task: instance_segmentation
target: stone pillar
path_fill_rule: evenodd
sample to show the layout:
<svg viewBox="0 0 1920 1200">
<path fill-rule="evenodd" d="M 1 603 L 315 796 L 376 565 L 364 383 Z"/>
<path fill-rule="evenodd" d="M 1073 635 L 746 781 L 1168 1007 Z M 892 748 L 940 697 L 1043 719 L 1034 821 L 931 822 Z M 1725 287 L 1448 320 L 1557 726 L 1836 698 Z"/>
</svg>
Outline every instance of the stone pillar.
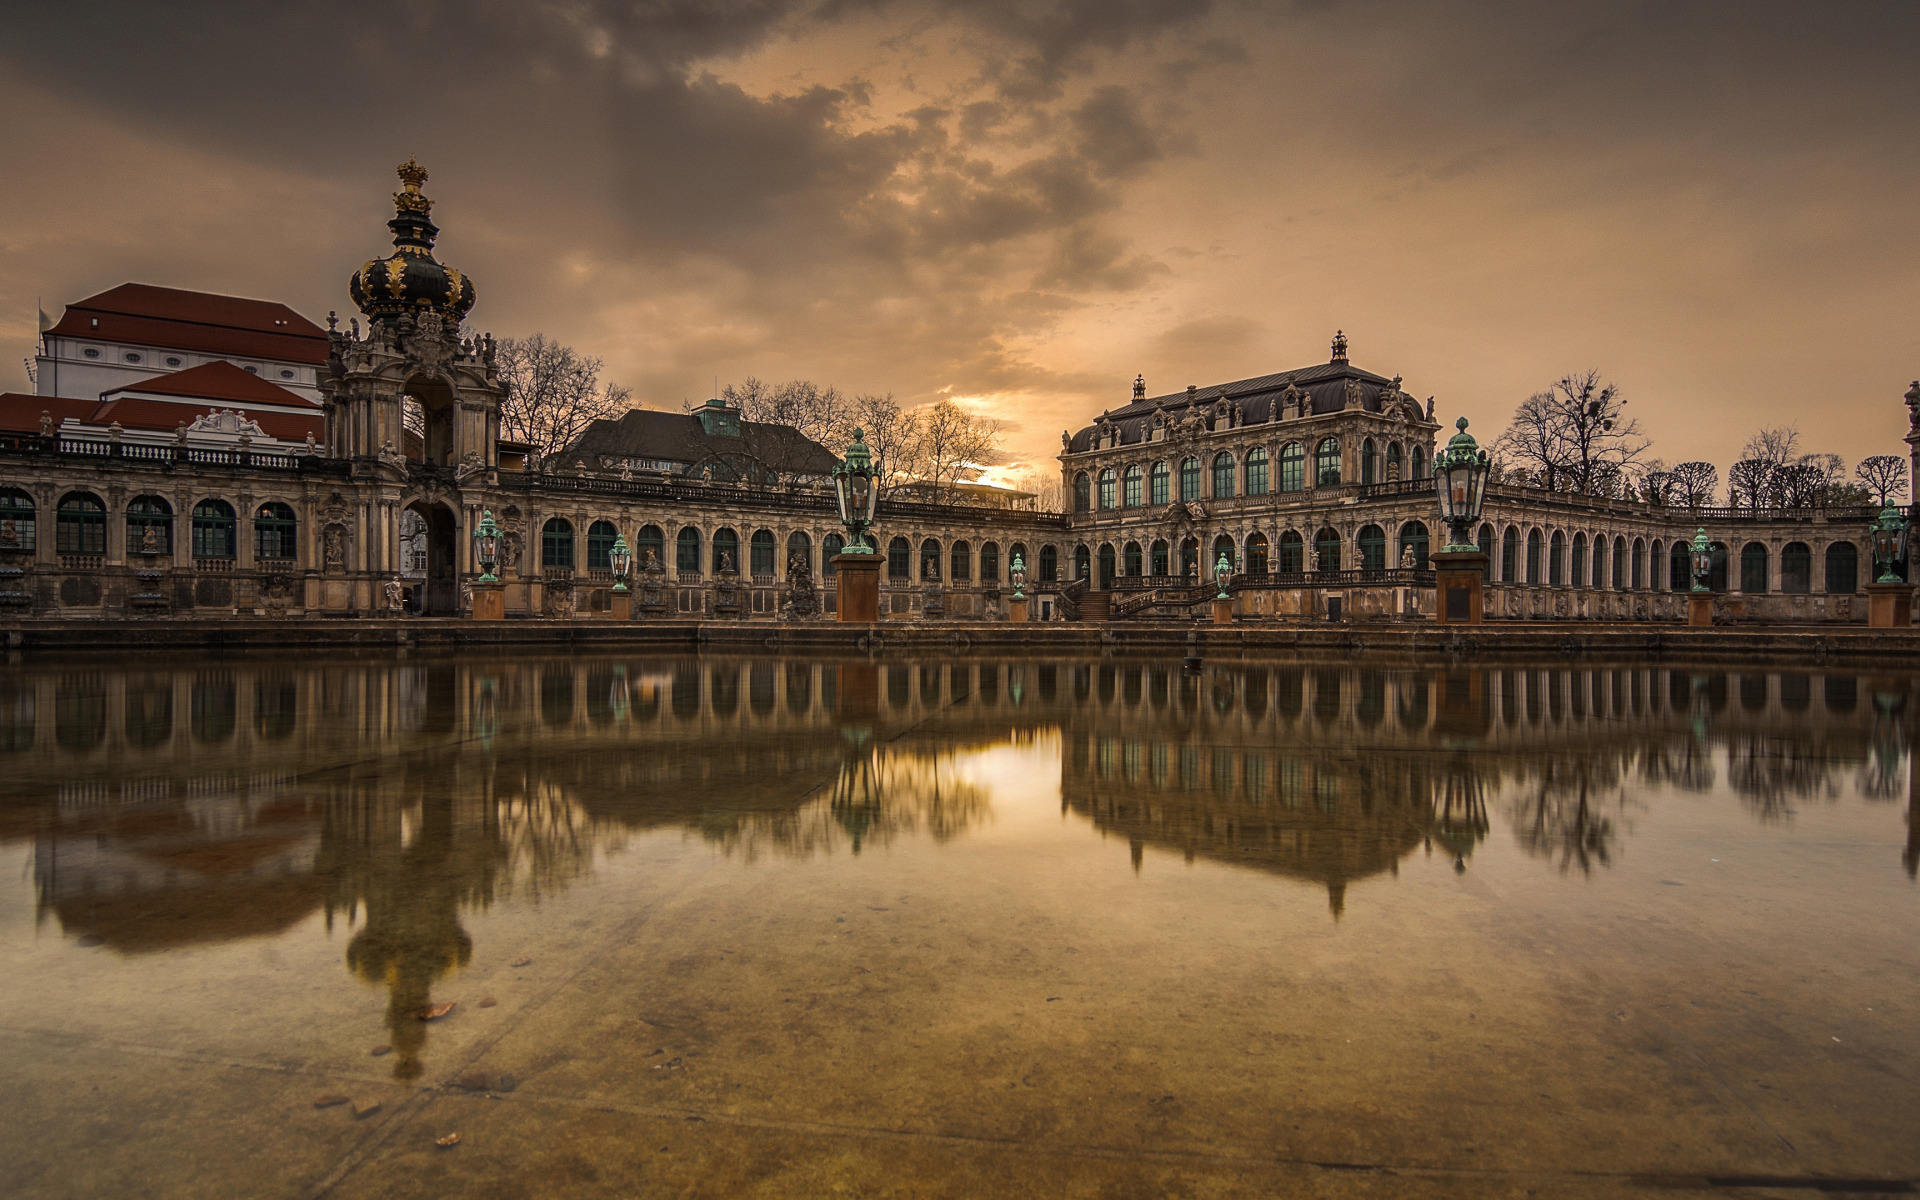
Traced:
<svg viewBox="0 0 1920 1200">
<path fill-rule="evenodd" d="M 632 620 L 632 606 L 633 598 L 630 590 L 615 590 L 610 592 L 609 617 L 616 622 L 627 622 Z"/>
<path fill-rule="evenodd" d="M 1216 625 L 1230 625 L 1233 621 L 1233 604 L 1231 599 L 1216 596 L 1211 602 L 1211 615 L 1212 623 Z"/>
<path fill-rule="evenodd" d="M 1913 585 L 1906 582 L 1892 583 L 1870 583 L 1866 585 L 1869 601 L 1869 628 L 1906 628 L 1912 624 L 1912 605 Z"/>
<path fill-rule="evenodd" d="M 1713 593 L 1689 592 L 1689 613 L 1688 622 L 1689 626 L 1706 627 L 1712 624 Z"/>
<path fill-rule="evenodd" d="M 1023 596 L 1009 601 L 1008 621 L 1018 623 L 1025 623 L 1029 621 L 1029 599 Z"/>
<path fill-rule="evenodd" d="M 1490 556 L 1480 551 L 1449 552 L 1442 550 L 1432 552 L 1429 557 L 1436 575 L 1436 600 L 1435 623 L 1441 625 L 1457 624 L 1476 625 L 1484 624 L 1484 573 Z"/>
<path fill-rule="evenodd" d="M 473 596 L 471 619 L 496 621 L 505 619 L 504 583 L 498 581 L 485 583 L 477 581 L 472 584 Z"/>
<path fill-rule="evenodd" d="M 864 554 L 843 552 L 833 557 L 836 572 L 837 618 L 839 622 L 870 623 L 879 620 L 879 573 L 886 556 L 878 553 Z"/>
</svg>

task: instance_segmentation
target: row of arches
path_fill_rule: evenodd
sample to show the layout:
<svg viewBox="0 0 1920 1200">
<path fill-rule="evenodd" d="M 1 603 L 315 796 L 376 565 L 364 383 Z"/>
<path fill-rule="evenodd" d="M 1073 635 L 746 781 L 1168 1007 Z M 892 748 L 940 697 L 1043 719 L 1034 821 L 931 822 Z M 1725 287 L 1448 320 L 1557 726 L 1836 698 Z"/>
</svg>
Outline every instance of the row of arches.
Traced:
<svg viewBox="0 0 1920 1200">
<path fill-rule="evenodd" d="M 96 493 L 75 490 L 61 497 L 54 510 L 54 550 L 63 556 L 104 556 L 108 545 L 108 507 Z M 188 527 L 191 555 L 196 560 L 232 560 L 238 557 L 241 520 L 234 506 L 223 498 L 207 497 L 191 506 Z M 144 494 L 131 498 L 124 511 L 127 555 L 174 555 L 177 521 L 173 504 L 164 496 Z M 298 556 L 299 521 L 292 506 L 278 501 L 267 501 L 254 506 L 250 521 L 255 559 L 268 561 L 293 560 Z M 38 510 L 32 498 L 20 489 L 0 489 L 0 545 L 21 551 L 38 548 Z"/>
<path fill-rule="evenodd" d="M 1084 543 L 1075 548 L 1075 578 L 1090 578 L 1097 563 L 1096 586 L 1107 589 L 1118 577 L 1210 577 L 1222 556 L 1236 575 L 1329 573 L 1347 569 L 1382 571 L 1410 562 L 1413 569 L 1424 570 L 1429 568 L 1430 532 L 1422 521 L 1406 521 L 1391 535 L 1381 525 L 1369 523 L 1356 532 L 1350 552 L 1339 531 L 1326 526 L 1315 533 L 1310 544 L 1299 530 L 1285 530 L 1273 544 L 1264 533 L 1251 533 L 1240 543 L 1228 534 L 1217 535 L 1206 547 L 1206 558 L 1201 558 L 1202 540 L 1190 534 L 1176 544 L 1167 539 L 1102 543 L 1096 548 Z"/>
<path fill-rule="evenodd" d="M 1681 537 L 1670 540 L 1576 532 L 1508 527 L 1497 536 L 1491 523 L 1480 528 L 1478 546 L 1489 556 L 1488 581 L 1609 590 L 1690 590 L 1692 585 L 1691 544 Z M 1832 594 L 1853 594 L 1859 586 L 1859 548 L 1849 540 L 1834 540 L 1817 556 L 1822 567 L 1819 590 Z M 1815 590 L 1816 553 L 1807 542 L 1795 540 L 1781 547 L 1777 591 L 1786 594 L 1809 594 Z M 1771 550 L 1756 540 L 1743 546 L 1739 561 L 1740 592 L 1754 594 L 1773 592 Z M 1712 542 L 1712 566 L 1708 582 L 1712 591 L 1729 591 L 1729 552 L 1725 542 Z"/>
<path fill-rule="evenodd" d="M 1204 477 L 1211 486 L 1202 494 L 1203 468 L 1201 457 L 1189 456 L 1180 461 L 1176 470 L 1164 459 L 1144 468 L 1138 464 L 1078 472 L 1073 483 L 1075 512 L 1147 506 L 1162 507 L 1177 500 L 1183 502 L 1305 491 L 1310 477 L 1314 488 L 1336 487 L 1342 483 L 1342 450 L 1339 438 L 1327 437 L 1313 445 L 1309 477 L 1307 448 L 1303 442 L 1286 442 L 1271 461 L 1266 447 L 1250 447 L 1240 459 L 1228 450 L 1215 454 Z M 1383 455 L 1372 438 L 1362 440 L 1359 457 L 1360 483 L 1369 484 L 1402 477 L 1403 454 L 1400 442 L 1388 442 Z M 1416 442 L 1405 458 L 1412 479 L 1425 479 L 1428 468 L 1426 447 Z"/>
</svg>

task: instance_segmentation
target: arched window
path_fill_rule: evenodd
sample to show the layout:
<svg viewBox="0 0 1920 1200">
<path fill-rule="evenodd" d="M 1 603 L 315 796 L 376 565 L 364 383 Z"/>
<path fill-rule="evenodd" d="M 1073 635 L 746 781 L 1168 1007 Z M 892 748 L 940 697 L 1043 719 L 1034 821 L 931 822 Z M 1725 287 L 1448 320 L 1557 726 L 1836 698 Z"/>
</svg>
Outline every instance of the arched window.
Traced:
<svg viewBox="0 0 1920 1200">
<path fill-rule="evenodd" d="M 1586 579 L 1587 540 L 1584 532 L 1576 532 L 1572 542 L 1571 568 L 1569 581 L 1572 587 L 1584 587 Z"/>
<path fill-rule="evenodd" d="M 1626 565 L 1627 545 L 1624 536 L 1616 536 L 1613 541 L 1612 554 L 1612 587 L 1616 590 L 1624 590 L 1627 585 L 1627 569 Z"/>
<path fill-rule="evenodd" d="M 1495 530 L 1491 524 L 1483 524 L 1478 531 L 1477 544 L 1481 553 L 1487 557 L 1487 563 L 1483 569 L 1483 582 L 1492 582 L 1495 578 L 1496 546 Z"/>
<path fill-rule="evenodd" d="M 1087 545 L 1083 544 L 1076 547 L 1074 554 L 1074 580 L 1085 580 L 1090 578 L 1092 561 L 1091 551 Z"/>
<path fill-rule="evenodd" d="M 1299 532 L 1291 530 L 1282 533 L 1279 539 L 1277 569 L 1280 573 L 1297 574 L 1304 571 L 1304 540 Z"/>
<path fill-rule="evenodd" d="M 1650 542 L 1647 559 L 1646 587 L 1650 590 L 1660 590 L 1663 585 L 1663 569 L 1666 562 L 1663 552 L 1661 540 L 1655 539 Z"/>
<path fill-rule="evenodd" d="M 1199 499 L 1200 489 L 1200 465 L 1198 457 L 1188 457 L 1182 461 L 1180 468 L 1180 499 L 1183 503 Z"/>
<path fill-rule="evenodd" d="M 651 524 L 641 526 L 634 547 L 635 571 L 645 570 L 650 564 L 665 567 L 664 535 L 661 527 Z"/>
<path fill-rule="evenodd" d="M 1397 443 L 1389 443 L 1386 454 L 1386 478 L 1391 481 L 1405 478 L 1403 467 L 1402 447 Z"/>
<path fill-rule="evenodd" d="M 1232 454 L 1224 451 L 1216 455 L 1213 461 L 1213 497 L 1220 499 L 1232 498 L 1236 491 L 1236 464 Z"/>
<path fill-rule="evenodd" d="M 36 508 L 29 494 L 17 488 L 0 489 L 0 549 L 32 551 L 36 544 Z"/>
<path fill-rule="evenodd" d="M 1337 438 L 1330 437 L 1322 439 L 1317 445 L 1315 452 L 1315 487 L 1328 487 L 1339 486 L 1341 482 L 1340 446 Z"/>
<path fill-rule="evenodd" d="M 1725 543 L 1715 541 L 1711 544 L 1712 562 L 1709 578 L 1709 588 L 1716 593 L 1723 593 L 1728 590 L 1729 574 L 1729 551 Z"/>
<path fill-rule="evenodd" d="M 953 543 L 949 551 L 949 566 L 948 577 L 950 581 L 961 582 L 970 581 L 972 577 L 972 559 L 970 542 L 961 540 Z"/>
<path fill-rule="evenodd" d="M 1141 546 L 1137 541 L 1129 541 L 1125 546 L 1123 555 L 1124 569 L 1125 574 L 1130 577 L 1137 577 L 1142 575 L 1144 571 L 1144 558 Z"/>
<path fill-rule="evenodd" d="M 1566 581 L 1566 541 L 1563 531 L 1555 530 L 1552 535 L 1549 552 L 1549 568 L 1548 581 L 1550 586 L 1563 586 Z"/>
<path fill-rule="evenodd" d="M 1671 591 L 1684 592 L 1691 590 L 1691 575 L 1690 556 L 1687 543 L 1683 540 L 1677 538 L 1672 544 L 1669 554 L 1669 580 Z"/>
<path fill-rule="evenodd" d="M 298 556 L 297 523 L 293 509 L 282 502 L 266 502 L 257 507 L 254 520 L 256 558 L 263 560 L 292 560 Z"/>
<path fill-rule="evenodd" d="M 837 578 L 837 566 L 834 562 L 834 557 L 843 552 L 845 545 L 845 538 L 840 533 L 829 533 L 822 538 L 821 578 Z"/>
<path fill-rule="evenodd" d="M 1116 505 L 1116 475 L 1112 468 L 1101 469 L 1098 479 L 1098 507 L 1103 510 L 1112 510 Z"/>
<path fill-rule="evenodd" d="M 1380 571 L 1386 567 L 1386 540 L 1384 532 L 1379 525 L 1367 524 L 1360 529 L 1356 538 L 1357 568 L 1364 571 Z"/>
<path fill-rule="evenodd" d="M 132 556 L 147 553 L 170 556 L 173 552 L 173 514 L 170 504 L 163 498 L 149 495 L 137 496 L 129 505 L 127 512 L 127 553 Z M 6 502 L 0 496 L 0 506 Z M 0 514 L 0 521 L 6 519 Z"/>
<path fill-rule="evenodd" d="M 1196 576 L 1199 570 L 1199 558 L 1200 550 L 1198 538 L 1190 536 L 1182 539 L 1180 550 L 1180 566 L 1182 576 Z"/>
<path fill-rule="evenodd" d="M 1264 575 L 1269 572 L 1269 542 L 1263 533 L 1254 533 L 1247 538 L 1245 550 L 1244 569 L 1247 573 Z"/>
<path fill-rule="evenodd" d="M 1412 478 L 1416 480 L 1426 479 L 1427 475 L 1427 460 L 1425 446 L 1416 443 L 1411 449 L 1412 473 Z"/>
<path fill-rule="evenodd" d="M 1152 543 L 1150 558 L 1150 574 L 1157 576 L 1166 576 L 1171 574 L 1170 547 L 1168 542 L 1163 539 L 1157 539 Z"/>
<path fill-rule="evenodd" d="M 1756 541 L 1747 543 L 1743 548 L 1740 557 L 1740 591 L 1746 594 L 1757 594 L 1768 592 L 1769 554 L 1768 548 L 1762 543 Z"/>
<path fill-rule="evenodd" d="M 989 583 L 997 583 L 1000 578 L 1000 561 L 999 548 L 996 542 L 988 541 L 982 544 L 980 552 L 980 580 Z"/>
<path fill-rule="evenodd" d="M 1163 461 L 1152 464 L 1150 471 L 1149 503 L 1156 507 L 1163 507 L 1170 503 L 1170 471 L 1167 463 Z"/>
<path fill-rule="evenodd" d="M 1249 496 L 1267 495 L 1270 490 L 1268 453 L 1264 448 L 1255 446 L 1248 451 L 1245 458 L 1245 494 Z"/>
<path fill-rule="evenodd" d="M 776 538 L 771 530 L 761 529 L 752 533 L 749 544 L 750 573 L 756 577 L 770 577 L 776 574 Z"/>
<path fill-rule="evenodd" d="M 231 559 L 237 556 L 237 524 L 234 510 L 226 502 L 216 499 L 207 499 L 196 504 L 191 515 L 191 548 L 194 559 Z"/>
<path fill-rule="evenodd" d="M 1053 544 L 1046 544 L 1041 547 L 1039 558 L 1039 579 L 1043 582 L 1056 582 L 1058 578 L 1058 550 Z"/>
<path fill-rule="evenodd" d="M 789 534 L 786 547 L 786 573 L 791 574 L 798 568 L 804 568 L 808 573 L 812 573 L 811 538 L 805 531 L 796 530 Z"/>
<path fill-rule="evenodd" d="M 1341 541 L 1338 533 L 1330 528 L 1324 528 L 1316 535 L 1315 546 L 1315 570 L 1322 572 L 1333 572 L 1341 569 Z"/>
<path fill-rule="evenodd" d="M 543 527 L 542 538 L 542 568 L 572 569 L 575 564 L 573 527 L 567 519 L 555 517 L 548 520 Z"/>
<path fill-rule="evenodd" d="M 741 567 L 739 547 L 739 537 L 736 531 L 729 527 L 723 527 L 715 532 L 712 539 L 711 556 L 711 567 L 714 573 L 738 573 Z"/>
<path fill-rule="evenodd" d="M 1632 543 L 1630 585 L 1633 590 L 1641 590 L 1647 586 L 1647 578 L 1645 573 L 1646 553 L 1646 545 L 1644 539 L 1636 537 Z"/>
<path fill-rule="evenodd" d="M 74 492 L 62 497 L 56 509 L 56 552 L 62 554 L 85 555 L 100 555 L 105 553 L 105 506 L 98 497 L 86 492 Z"/>
<path fill-rule="evenodd" d="M 587 560 L 586 564 L 589 571 L 611 572 L 611 553 L 619 532 L 613 524 L 604 520 L 595 520 L 589 527 L 586 542 Z"/>
<path fill-rule="evenodd" d="M 911 576 L 911 562 L 912 552 L 911 545 L 905 537 L 895 536 L 890 542 L 888 548 L 888 578 L 894 580 L 909 580 Z"/>
<path fill-rule="evenodd" d="M 1376 471 L 1376 450 L 1374 442 L 1370 437 L 1363 441 L 1361 449 L 1361 483 L 1366 486 L 1377 482 Z"/>
<path fill-rule="evenodd" d="M 1232 537 L 1223 534 L 1216 536 L 1205 567 L 1207 577 L 1212 578 L 1219 560 L 1224 555 L 1228 562 L 1230 570 L 1239 571 L 1237 548 Z"/>
<path fill-rule="evenodd" d="M 1291 442 L 1282 447 L 1279 454 L 1279 490 L 1283 493 L 1301 492 L 1305 486 L 1305 452 L 1301 443 Z"/>
<path fill-rule="evenodd" d="M 1085 512 L 1089 510 L 1091 503 L 1091 484 L 1089 476 L 1085 471 L 1076 474 L 1073 480 L 1073 503 L 1075 512 Z"/>
<path fill-rule="evenodd" d="M 1518 570 L 1518 537 L 1516 527 L 1509 526 L 1505 531 L 1502 538 L 1500 564 L 1500 578 L 1503 583 L 1519 583 Z"/>
<path fill-rule="evenodd" d="M 1395 566 L 1404 560 L 1408 549 L 1413 551 L 1414 569 L 1423 571 L 1429 569 L 1429 547 L 1430 535 L 1426 525 L 1418 520 L 1404 523 L 1399 532 Z"/>
<path fill-rule="evenodd" d="M 1098 558 L 1099 571 L 1098 585 L 1103 591 L 1111 588 L 1116 572 L 1116 553 L 1112 543 L 1104 543 L 1099 547 Z"/>
<path fill-rule="evenodd" d="M 1125 469 L 1122 488 L 1122 502 L 1125 507 L 1139 507 L 1142 503 L 1142 474 L 1139 465 L 1130 465 Z"/>
<path fill-rule="evenodd" d="M 930 538 L 924 540 L 920 549 L 920 577 L 922 581 L 931 581 L 940 579 L 941 546 L 938 541 Z"/>
<path fill-rule="evenodd" d="M 1858 551 L 1853 543 L 1846 541 L 1836 541 L 1828 545 L 1825 554 L 1824 590 L 1829 594 L 1854 594 L 1858 585 Z"/>
<path fill-rule="evenodd" d="M 676 573 L 695 575 L 700 574 L 702 561 L 702 535 L 697 528 L 689 526 L 684 528 L 677 534 L 675 565 Z"/>
<path fill-rule="evenodd" d="M 1781 592 L 1789 594 L 1807 594 L 1811 592 L 1812 555 L 1810 548 L 1805 542 L 1789 542 L 1781 551 Z"/>
<path fill-rule="evenodd" d="M 1528 532 L 1527 541 L 1526 582 L 1534 586 L 1545 582 L 1543 571 L 1543 561 L 1544 539 L 1541 531 L 1537 528 Z"/>
<path fill-rule="evenodd" d="M 1591 586 L 1596 589 L 1606 588 L 1608 582 L 1605 571 L 1608 547 L 1608 539 L 1603 535 L 1596 535 L 1592 543 Z"/>
</svg>

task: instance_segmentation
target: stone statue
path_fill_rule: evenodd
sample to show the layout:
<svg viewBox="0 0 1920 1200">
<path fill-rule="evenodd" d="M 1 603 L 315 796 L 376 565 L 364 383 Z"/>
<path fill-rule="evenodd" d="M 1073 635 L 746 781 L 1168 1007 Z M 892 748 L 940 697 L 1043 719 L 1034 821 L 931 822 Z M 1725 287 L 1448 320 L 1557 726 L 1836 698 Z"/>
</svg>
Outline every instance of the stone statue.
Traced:
<svg viewBox="0 0 1920 1200">
<path fill-rule="evenodd" d="M 1344 407 L 1348 409 L 1357 409 L 1362 407 L 1362 394 L 1360 382 L 1356 379 L 1350 378 L 1345 382 L 1344 397 Z"/>
<path fill-rule="evenodd" d="M 1432 423 L 1435 419 L 1435 398 L 1430 395 L 1426 401 L 1425 418 L 1427 422 Z"/>
<path fill-rule="evenodd" d="M 1331 360 L 1337 362 L 1347 361 L 1349 344 L 1346 336 L 1343 331 L 1337 330 L 1332 343 Z"/>
<path fill-rule="evenodd" d="M 640 568 L 643 572 L 651 572 L 663 570 L 657 555 L 653 549 L 649 548 L 643 552 Z"/>
<path fill-rule="evenodd" d="M 455 470 L 455 479 L 457 483 L 464 484 L 476 477 L 485 473 L 486 467 L 482 456 L 478 450 L 469 450 L 461 459 Z"/>
<path fill-rule="evenodd" d="M 311 456 L 317 453 L 317 447 L 315 439 L 310 430 L 305 437 L 305 447 L 307 455 Z"/>
<path fill-rule="evenodd" d="M 737 573 L 732 552 L 722 551 L 720 555 L 717 571 L 718 574 L 729 575 Z"/>
<path fill-rule="evenodd" d="M 149 524 L 144 527 L 141 537 L 140 547 L 143 554 L 154 554 L 159 552 L 160 548 L 157 526 Z"/>
<path fill-rule="evenodd" d="M 794 620 L 811 618 L 819 614 L 819 601 L 809 566 L 805 557 L 796 555 L 790 560 L 788 568 L 788 596 L 781 608 L 781 619 Z"/>
<path fill-rule="evenodd" d="M 323 533 L 323 564 L 326 569 L 339 570 L 344 564 L 344 549 L 342 532 L 339 526 L 328 526 Z"/>
<path fill-rule="evenodd" d="M 40 434 L 43 438 L 52 436 L 53 428 L 52 420 L 50 412 L 43 410 L 39 423 Z"/>
<path fill-rule="evenodd" d="M 16 522 L 12 517 L 0 522 L 0 548 L 13 549 L 18 547 L 20 540 Z"/>
<path fill-rule="evenodd" d="M 383 588 L 388 609 L 398 610 L 402 608 L 404 597 L 404 589 L 398 576 L 394 576 L 385 583 Z"/>
<path fill-rule="evenodd" d="M 1416 569 L 1416 557 L 1414 547 L 1410 544 L 1403 546 L 1399 565 L 1402 570 L 1412 571 Z"/>
</svg>

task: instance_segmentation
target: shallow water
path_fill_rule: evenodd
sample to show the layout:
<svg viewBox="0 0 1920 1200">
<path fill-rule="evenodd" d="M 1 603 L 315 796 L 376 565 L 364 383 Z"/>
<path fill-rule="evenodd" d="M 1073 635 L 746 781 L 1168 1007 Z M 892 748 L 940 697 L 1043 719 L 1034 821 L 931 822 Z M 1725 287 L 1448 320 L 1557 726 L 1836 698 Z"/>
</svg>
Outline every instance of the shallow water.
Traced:
<svg viewBox="0 0 1920 1200">
<path fill-rule="evenodd" d="M 18 664 L 0 676 L 0 1151 L 8 1196 L 1625 1195 L 1802 1195 L 1812 1181 L 1888 1190 L 1920 1177 L 1916 823 L 1908 770 L 1916 678 L 1904 674 L 1763 667 L 1484 670 L 1351 662 L 1003 661 L 415 658 Z"/>
</svg>

